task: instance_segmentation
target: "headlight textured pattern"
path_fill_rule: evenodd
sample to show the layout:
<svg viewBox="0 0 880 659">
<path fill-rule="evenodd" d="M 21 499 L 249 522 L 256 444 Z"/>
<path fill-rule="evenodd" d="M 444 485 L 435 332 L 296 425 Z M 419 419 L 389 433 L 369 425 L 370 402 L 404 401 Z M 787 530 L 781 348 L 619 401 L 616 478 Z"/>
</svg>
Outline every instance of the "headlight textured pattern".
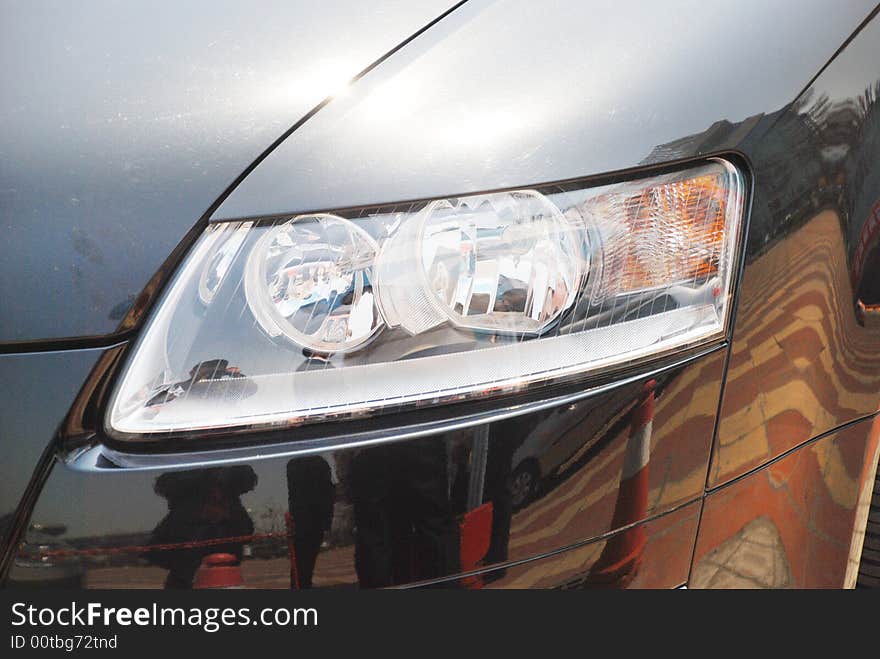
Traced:
<svg viewBox="0 0 880 659">
<path fill-rule="evenodd" d="M 575 182 L 375 208 L 209 224 L 162 295 L 130 355 L 113 393 L 105 422 L 108 433 L 121 440 L 219 430 L 282 427 L 511 393 L 553 382 L 567 381 L 724 337 L 731 306 L 735 260 L 743 211 L 743 175 L 728 161 L 715 159 L 677 172 L 597 187 Z"/>
</svg>

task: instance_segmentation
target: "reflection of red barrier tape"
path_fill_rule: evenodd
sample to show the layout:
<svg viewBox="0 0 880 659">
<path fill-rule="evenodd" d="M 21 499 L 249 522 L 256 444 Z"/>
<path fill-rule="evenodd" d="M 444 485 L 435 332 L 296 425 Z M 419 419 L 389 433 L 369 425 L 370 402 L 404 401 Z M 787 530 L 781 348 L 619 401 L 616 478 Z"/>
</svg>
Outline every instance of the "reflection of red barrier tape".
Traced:
<svg viewBox="0 0 880 659">
<path fill-rule="evenodd" d="M 101 548 L 51 550 L 36 552 L 28 552 L 25 548 L 20 555 L 24 558 L 54 558 L 124 554 L 131 553 L 140 553 L 208 547 L 226 544 L 247 544 L 268 539 L 283 538 L 287 536 L 286 532 L 265 533 L 223 537 L 210 539 L 172 543 Z"/>
</svg>

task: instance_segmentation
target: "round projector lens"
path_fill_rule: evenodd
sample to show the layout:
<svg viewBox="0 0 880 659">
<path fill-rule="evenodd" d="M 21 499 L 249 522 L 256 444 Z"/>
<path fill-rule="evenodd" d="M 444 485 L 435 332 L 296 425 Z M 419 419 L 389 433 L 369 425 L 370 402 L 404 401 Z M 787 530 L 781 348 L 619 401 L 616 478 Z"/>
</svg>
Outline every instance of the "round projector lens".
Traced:
<svg viewBox="0 0 880 659">
<path fill-rule="evenodd" d="M 245 276 L 245 291 L 248 303 L 258 323 L 272 337 L 283 335 L 303 348 L 320 353 L 333 353 L 353 350 L 365 344 L 377 334 L 383 324 L 375 303 L 373 289 L 373 265 L 378 249 L 376 242 L 369 234 L 350 221 L 334 215 L 316 214 L 297 217 L 272 229 L 258 241 L 248 259 Z"/>
<path fill-rule="evenodd" d="M 524 190 L 437 201 L 428 208 L 421 234 L 421 254 L 427 288 L 433 293 L 436 305 L 456 326 L 503 334 L 540 334 L 548 329 L 573 303 L 589 265 L 583 228 L 568 221 L 557 207 L 544 196 L 534 191 Z"/>
</svg>

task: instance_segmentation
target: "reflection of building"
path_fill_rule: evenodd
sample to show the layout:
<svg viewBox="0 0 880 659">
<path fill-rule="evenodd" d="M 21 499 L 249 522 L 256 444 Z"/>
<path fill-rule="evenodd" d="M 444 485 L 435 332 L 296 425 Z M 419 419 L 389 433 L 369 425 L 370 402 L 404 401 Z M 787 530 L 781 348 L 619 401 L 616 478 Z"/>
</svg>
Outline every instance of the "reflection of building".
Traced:
<svg viewBox="0 0 880 659">
<path fill-rule="evenodd" d="M 775 121 L 779 114 L 778 112 L 770 115 L 758 114 L 736 123 L 725 120 L 716 121 L 707 129 L 701 133 L 687 136 L 655 147 L 640 164 L 644 165 L 664 163 L 705 153 L 737 148 L 747 135 L 756 130 L 761 133 Z"/>
<path fill-rule="evenodd" d="M 869 219 L 880 188 L 880 168 L 876 167 L 874 154 L 880 149 L 880 111 L 876 102 L 880 90 L 879 86 L 867 89 L 859 98 L 833 103 L 827 95 L 808 90 L 794 103 L 773 113 L 755 115 L 735 123 L 725 120 L 716 121 L 704 131 L 656 146 L 641 163 L 645 165 L 661 163 L 712 153 L 734 150 L 761 154 L 762 167 L 760 184 L 767 194 L 761 195 L 771 200 L 766 212 L 759 208 L 752 214 L 749 235 L 750 255 L 762 251 L 778 236 L 809 218 L 821 207 L 839 206 L 843 220 L 847 221 L 849 256 L 854 259 L 860 242 L 865 253 L 874 242 L 866 239 L 864 223 Z M 854 198 L 841 198 L 844 180 L 850 184 L 845 188 L 856 192 Z"/>
<path fill-rule="evenodd" d="M 802 218 L 804 210 L 815 208 L 815 201 L 811 194 L 822 175 L 820 159 L 815 157 L 816 144 L 813 138 L 815 130 L 808 115 L 789 111 L 794 106 L 788 106 L 772 113 L 754 115 L 739 122 L 718 120 L 703 132 L 681 138 L 655 147 L 641 164 L 655 164 L 728 150 L 749 151 L 760 148 L 764 153 L 764 159 L 772 163 L 762 174 L 762 184 L 774 193 L 766 196 L 771 200 L 784 199 L 792 202 L 783 207 L 770 208 L 773 214 L 753 213 L 749 236 L 751 254 L 761 249 L 786 229 L 789 224 Z M 803 172 L 803 167 L 812 167 L 814 171 Z M 768 221 L 772 214 L 774 222 Z M 799 168 L 795 171 L 795 162 Z"/>
</svg>

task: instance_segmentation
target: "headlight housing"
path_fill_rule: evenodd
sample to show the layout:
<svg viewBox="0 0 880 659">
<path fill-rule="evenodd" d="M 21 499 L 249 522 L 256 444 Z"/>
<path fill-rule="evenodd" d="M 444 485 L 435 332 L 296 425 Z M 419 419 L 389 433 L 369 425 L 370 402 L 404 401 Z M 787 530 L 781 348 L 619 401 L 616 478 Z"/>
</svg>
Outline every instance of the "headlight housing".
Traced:
<svg viewBox="0 0 880 659">
<path fill-rule="evenodd" d="M 743 214 L 744 178 L 727 160 L 715 159 L 675 172 L 595 188 L 577 182 L 366 209 L 210 224 L 191 250 L 154 309 L 115 386 L 104 425 L 112 437 L 127 439 L 216 430 L 281 427 L 511 393 L 530 387 L 574 378 L 724 337 L 731 305 L 736 254 Z"/>
</svg>

